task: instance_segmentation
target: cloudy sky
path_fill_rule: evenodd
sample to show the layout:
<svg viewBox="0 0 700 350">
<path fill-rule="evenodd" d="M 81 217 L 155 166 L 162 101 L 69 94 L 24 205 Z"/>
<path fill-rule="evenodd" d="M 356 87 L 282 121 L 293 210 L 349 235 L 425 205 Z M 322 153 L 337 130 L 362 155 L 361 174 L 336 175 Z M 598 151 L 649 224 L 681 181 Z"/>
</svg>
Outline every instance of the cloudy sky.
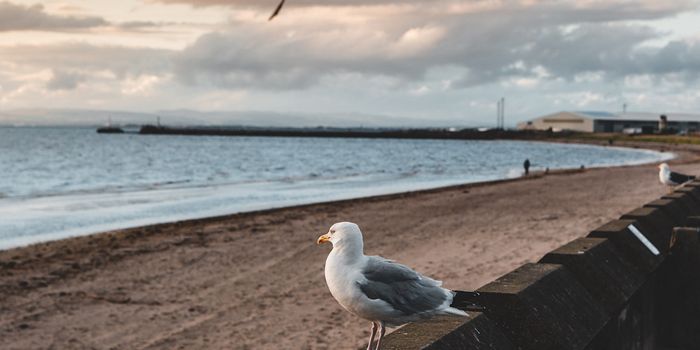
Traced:
<svg viewBox="0 0 700 350">
<path fill-rule="evenodd" d="M 410 124 L 417 120 L 445 124 L 488 126 L 495 123 L 496 100 L 505 95 L 508 124 L 558 110 L 620 110 L 625 102 L 635 111 L 700 113 L 700 0 L 649 1 L 604 0 L 566 1 L 528 0 L 288 0 L 280 16 L 269 23 L 267 19 L 279 0 L 68 0 L 50 1 L 0 0 L 0 114 L 18 110 L 55 109 L 114 110 L 151 113 L 183 109 L 202 112 L 272 113 L 294 125 L 294 116 L 328 116 L 328 124 L 345 115 L 381 116 L 394 125 Z"/>
</svg>

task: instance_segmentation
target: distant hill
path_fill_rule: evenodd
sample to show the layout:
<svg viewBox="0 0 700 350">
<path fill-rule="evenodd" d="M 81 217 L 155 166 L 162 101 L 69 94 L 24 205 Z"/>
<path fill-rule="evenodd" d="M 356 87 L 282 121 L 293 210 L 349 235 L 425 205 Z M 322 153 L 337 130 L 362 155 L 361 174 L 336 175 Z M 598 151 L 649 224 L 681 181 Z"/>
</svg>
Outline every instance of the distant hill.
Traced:
<svg viewBox="0 0 700 350">
<path fill-rule="evenodd" d="M 318 126 L 339 127 L 454 127 L 460 128 L 470 126 L 465 123 L 448 119 L 427 118 L 423 119 L 352 113 L 320 114 L 284 113 L 257 111 L 214 111 L 206 112 L 190 110 L 164 110 L 151 113 L 108 110 L 62 109 L 18 109 L 0 111 L 0 126 L 104 126 L 111 117 L 112 125 L 132 125 L 155 124 L 159 116 L 163 125 L 183 126 L 188 125 L 211 126 L 248 126 L 271 127 L 314 127 Z"/>
</svg>

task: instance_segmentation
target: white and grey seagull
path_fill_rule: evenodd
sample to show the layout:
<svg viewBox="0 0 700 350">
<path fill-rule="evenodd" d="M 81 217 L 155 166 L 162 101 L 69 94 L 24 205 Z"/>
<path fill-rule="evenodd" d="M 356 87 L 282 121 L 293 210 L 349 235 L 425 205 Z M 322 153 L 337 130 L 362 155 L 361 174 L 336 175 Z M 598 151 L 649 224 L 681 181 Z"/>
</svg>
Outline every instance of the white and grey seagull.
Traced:
<svg viewBox="0 0 700 350">
<path fill-rule="evenodd" d="M 441 287 L 442 283 L 418 273 L 406 266 L 378 256 L 364 256 L 362 234 L 358 225 L 348 222 L 341 222 L 333 225 L 328 232 L 318 238 L 317 243 L 332 242 L 333 248 L 327 258 L 325 266 L 325 278 L 330 292 L 342 307 L 356 315 L 372 322 L 370 339 L 367 349 L 371 350 L 378 330 L 378 336 L 375 349 L 379 349 L 387 326 L 392 327 L 441 315 L 468 316 L 465 312 L 450 306 L 454 296 L 454 292 Z"/>
<path fill-rule="evenodd" d="M 659 171 L 659 179 L 661 183 L 670 187 L 672 192 L 674 186 L 677 186 L 693 180 L 696 177 L 671 171 L 667 163 L 662 163 L 658 165 Z"/>
</svg>

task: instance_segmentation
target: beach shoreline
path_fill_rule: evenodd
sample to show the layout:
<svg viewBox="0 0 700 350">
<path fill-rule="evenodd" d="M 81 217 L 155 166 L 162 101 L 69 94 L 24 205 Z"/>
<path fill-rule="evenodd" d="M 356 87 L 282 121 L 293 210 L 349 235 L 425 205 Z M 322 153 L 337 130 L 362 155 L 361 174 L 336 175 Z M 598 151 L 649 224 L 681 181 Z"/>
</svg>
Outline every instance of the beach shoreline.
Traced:
<svg viewBox="0 0 700 350">
<path fill-rule="evenodd" d="M 523 173 L 517 161 L 505 168 L 501 162 L 499 169 L 493 169 L 489 172 L 474 170 L 475 175 L 467 169 L 461 172 L 431 177 L 430 173 L 414 176 L 393 174 L 398 177 L 389 181 L 380 176 L 374 179 L 351 176 L 337 179 L 307 181 L 300 179 L 287 181 L 280 180 L 249 185 L 233 182 L 213 183 L 206 185 L 137 189 L 126 191 L 97 190 L 15 197 L 0 202 L 0 212 L 9 219 L 0 225 L 4 237 L 0 241 L 0 250 L 4 250 L 67 238 L 148 226 L 207 218 L 222 217 L 238 213 L 251 213 L 310 204 L 314 204 L 413 192 L 473 184 L 487 184 L 506 180 L 519 179 Z M 565 159 L 568 152 L 578 152 L 580 146 L 584 154 L 596 147 L 595 152 L 603 153 L 597 157 L 584 157 L 580 163 L 573 161 L 558 162 L 547 156 L 539 160 L 540 164 L 532 164 L 532 172 L 574 169 L 584 165 L 589 168 L 634 165 L 661 161 L 674 156 L 636 147 L 622 147 L 597 144 L 593 142 L 548 142 L 541 140 L 518 140 L 526 149 L 534 144 L 570 144 L 559 149 L 568 150 L 558 155 L 558 159 Z M 606 158 L 605 153 L 627 154 L 628 158 Z M 8 215 L 16 212 L 19 216 Z"/>
<path fill-rule="evenodd" d="M 37 348 L 81 348 L 148 349 L 195 348 L 226 349 L 324 348 L 357 349 L 365 340 L 367 324 L 341 310 L 326 290 L 322 267 L 329 247 L 316 247 L 314 239 L 336 221 L 356 221 L 365 231 L 368 254 L 386 255 L 444 281 L 448 288 L 471 290 L 579 236 L 616 217 L 662 195 L 667 191 L 658 181 L 654 164 L 577 170 L 556 171 L 527 177 L 297 206 L 145 226 L 71 238 L 0 251 L 0 332 L 8 349 Z M 672 163 L 682 171 L 700 173 L 700 147 L 643 144 L 638 146 L 674 151 L 678 156 Z"/>
</svg>

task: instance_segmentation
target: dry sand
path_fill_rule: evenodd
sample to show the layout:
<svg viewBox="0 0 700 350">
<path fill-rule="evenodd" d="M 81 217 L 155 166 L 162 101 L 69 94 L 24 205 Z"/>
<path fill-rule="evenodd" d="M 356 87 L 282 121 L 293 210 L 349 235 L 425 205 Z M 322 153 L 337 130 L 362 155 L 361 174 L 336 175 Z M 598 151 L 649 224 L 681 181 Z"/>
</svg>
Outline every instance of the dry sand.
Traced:
<svg viewBox="0 0 700 350">
<path fill-rule="evenodd" d="M 654 164 L 536 176 L 526 179 L 300 207 L 118 231 L 0 252 L 0 336 L 2 349 L 357 349 L 364 345 L 370 324 L 343 311 L 327 290 L 322 270 L 330 245 L 317 246 L 314 240 L 336 221 L 355 221 L 365 232 L 366 253 L 390 257 L 445 282 L 447 288 L 472 290 L 525 263 L 536 261 L 547 252 L 667 192 L 658 182 Z M 700 170 L 694 152 L 683 152 L 685 163 L 675 169 L 698 174 Z"/>
</svg>

